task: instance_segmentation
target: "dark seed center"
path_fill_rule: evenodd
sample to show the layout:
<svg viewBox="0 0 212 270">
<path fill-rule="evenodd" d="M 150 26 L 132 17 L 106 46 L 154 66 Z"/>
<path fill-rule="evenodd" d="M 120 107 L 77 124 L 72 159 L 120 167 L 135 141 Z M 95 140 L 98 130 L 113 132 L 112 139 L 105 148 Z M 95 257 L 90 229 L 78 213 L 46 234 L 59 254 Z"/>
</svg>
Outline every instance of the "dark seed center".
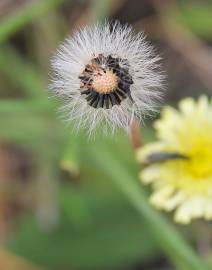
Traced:
<svg viewBox="0 0 212 270">
<path fill-rule="evenodd" d="M 95 108 L 102 108 L 109 109 L 116 105 L 120 105 L 123 100 L 127 98 L 132 99 L 130 92 L 130 87 L 133 82 L 132 77 L 129 73 L 129 65 L 127 60 L 114 57 L 110 55 L 106 57 L 99 53 L 98 57 L 92 59 L 89 64 L 86 65 L 84 70 L 78 78 L 82 81 L 80 86 L 81 90 L 81 94 L 85 97 L 89 105 Z M 124 67 L 120 66 L 121 62 L 124 63 Z"/>
</svg>

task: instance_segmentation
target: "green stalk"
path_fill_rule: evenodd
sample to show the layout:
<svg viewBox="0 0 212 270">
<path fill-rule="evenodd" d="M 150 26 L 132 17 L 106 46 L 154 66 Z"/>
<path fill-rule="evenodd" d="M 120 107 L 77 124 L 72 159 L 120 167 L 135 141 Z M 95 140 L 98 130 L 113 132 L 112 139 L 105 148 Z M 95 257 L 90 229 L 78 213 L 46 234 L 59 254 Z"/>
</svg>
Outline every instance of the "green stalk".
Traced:
<svg viewBox="0 0 212 270">
<path fill-rule="evenodd" d="M 125 195 L 141 216 L 141 218 L 145 220 L 147 225 L 158 244 L 166 255 L 167 255 L 175 265 L 177 260 L 181 261 L 185 265 L 184 269 L 197 270 L 208 270 L 212 268 L 205 264 L 185 241 L 175 228 L 170 224 L 156 211 L 150 206 L 147 200 L 146 196 L 139 183 L 135 181 L 134 176 L 107 150 L 103 148 L 101 154 L 93 151 L 91 152 L 91 156 L 95 162 L 95 166 L 97 166 L 103 173 L 107 174 L 109 178 L 115 182 L 115 183 Z"/>
<path fill-rule="evenodd" d="M 36 0 L 29 4 L 28 4 L 21 8 L 9 17 L 8 17 L 3 21 L 1 22 L 0 27 L 0 43 L 7 40 L 9 37 L 34 19 L 46 13 L 57 6 L 61 4 L 65 0 Z"/>
</svg>

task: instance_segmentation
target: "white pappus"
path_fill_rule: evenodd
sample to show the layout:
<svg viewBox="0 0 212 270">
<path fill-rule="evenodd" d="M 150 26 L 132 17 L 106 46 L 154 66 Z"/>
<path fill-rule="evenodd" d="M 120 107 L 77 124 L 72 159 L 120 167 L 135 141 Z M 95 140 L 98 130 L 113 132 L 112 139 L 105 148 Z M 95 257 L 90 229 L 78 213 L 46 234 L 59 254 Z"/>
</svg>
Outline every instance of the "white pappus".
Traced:
<svg viewBox="0 0 212 270">
<path fill-rule="evenodd" d="M 160 57 L 155 54 L 153 47 L 146 42 L 144 34 L 140 33 L 135 34 L 130 26 L 126 25 L 122 26 L 119 22 L 111 23 L 106 22 L 104 23 L 85 27 L 66 40 L 59 48 L 52 60 L 52 69 L 50 89 L 53 93 L 64 101 L 64 105 L 61 108 L 67 120 L 74 123 L 74 129 L 84 128 L 88 130 L 89 134 L 92 134 L 98 126 L 104 131 L 114 132 L 115 128 L 123 128 L 128 131 L 131 123 L 136 119 L 142 121 L 144 117 L 150 115 L 156 110 L 158 102 L 161 98 L 162 82 L 164 77 L 158 69 Z"/>
</svg>

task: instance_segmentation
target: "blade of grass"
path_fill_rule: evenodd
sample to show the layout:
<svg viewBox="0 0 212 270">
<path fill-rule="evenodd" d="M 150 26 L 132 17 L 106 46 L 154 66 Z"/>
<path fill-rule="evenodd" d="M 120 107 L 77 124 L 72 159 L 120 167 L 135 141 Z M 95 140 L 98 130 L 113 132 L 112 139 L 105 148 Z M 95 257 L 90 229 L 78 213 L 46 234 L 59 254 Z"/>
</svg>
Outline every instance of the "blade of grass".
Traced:
<svg viewBox="0 0 212 270">
<path fill-rule="evenodd" d="M 15 50 L 8 46 L 3 48 L 0 51 L 0 70 L 10 81 L 19 86 L 25 91 L 26 95 L 33 97 L 47 97 L 45 89 L 46 88 L 43 77 L 39 73 L 31 64 L 25 61 L 18 54 Z"/>
<path fill-rule="evenodd" d="M 22 7 L 17 11 L 9 17 L 8 17 L 3 21 L 1 22 L 0 27 L 0 43 L 5 41 L 11 36 L 27 24 L 33 20 L 49 11 L 64 2 L 64 0 L 48 0 L 42 1 L 37 0 L 30 3 Z"/>
<path fill-rule="evenodd" d="M 57 136 L 50 131 L 54 130 L 55 126 L 59 124 L 55 119 L 53 113 L 54 104 L 45 99 L 37 100 L 9 100 L 5 99 L 0 101 L 0 127 L 1 125 L 0 134 L 0 138 L 12 141 L 28 141 L 32 142 L 33 140 L 37 142 L 43 138 L 43 141 L 45 136 L 52 137 Z"/>
<path fill-rule="evenodd" d="M 171 224 L 170 224 L 158 213 L 150 206 L 146 198 L 145 194 L 140 185 L 136 182 L 134 178 L 126 168 L 106 149 L 102 149 L 101 155 L 93 150 L 91 149 L 90 153 L 91 157 L 95 163 L 95 166 L 98 166 L 100 170 L 108 176 L 116 184 L 129 200 L 141 216 L 142 219 L 145 219 L 147 225 L 158 244 L 164 252 L 170 259 L 175 265 L 176 259 L 181 260 L 188 269 L 195 270 L 208 270 L 212 268 L 207 265 L 203 262 L 175 229 Z"/>
<path fill-rule="evenodd" d="M 42 112 L 48 113 L 52 113 L 54 109 L 55 111 L 56 106 L 57 105 L 53 102 L 46 99 L 1 99 L 0 102 L 0 115 L 4 113 L 6 114 L 7 113 L 11 115 L 11 114 L 15 114 L 16 116 L 21 113 L 28 115 L 28 113 L 44 113 Z"/>
<path fill-rule="evenodd" d="M 53 139 L 55 137 L 52 133 L 53 128 L 51 125 L 50 120 L 43 115 L 43 114 L 39 117 L 35 115 L 27 113 L 29 114 L 20 114 L 16 117 L 14 114 L 10 115 L 4 114 L 0 116 L 0 125 L 1 127 L 0 132 L 0 136 L 1 140 L 12 141 L 10 142 L 19 143 L 23 142 L 26 143 L 46 143 L 46 142 L 50 143 Z"/>
</svg>

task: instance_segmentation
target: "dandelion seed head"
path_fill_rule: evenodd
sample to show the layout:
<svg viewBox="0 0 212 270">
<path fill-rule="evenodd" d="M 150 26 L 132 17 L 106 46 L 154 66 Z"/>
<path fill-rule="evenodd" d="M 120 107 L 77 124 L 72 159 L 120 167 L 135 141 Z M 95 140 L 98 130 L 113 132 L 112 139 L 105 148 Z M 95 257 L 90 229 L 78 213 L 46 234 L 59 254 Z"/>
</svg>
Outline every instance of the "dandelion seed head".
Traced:
<svg viewBox="0 0 212 270">
<path fill-rule="evenodd" d="M 117 22 L 111 24 L 106 22 L 92 26 L 88 26 L 82 29 L 69 38 L 61 45 L 52 61 L 52 71 L 50 90 L 57 96 L 65 102 L 61 110 L 65 112 L 67 122 L 74 122 L 75 129 L 82 128 L 86 128 L 91 135 L 99 125 L 104 132 L 109 131 L 114 132 L 116 128 L 123 128 L 128 130 L 132 121 L 136 119 L 142 121 L 145 116 L 150 115 L 157 110 L 157 104 L 161 99 L 163 75 L 158 71 L 160 58 L 155 53 L 153 47 L 146 42 L 144 34 L 140 33 L 135 34 L 130 26 L 125 25 L 123 26 Z"/>
</svg>

